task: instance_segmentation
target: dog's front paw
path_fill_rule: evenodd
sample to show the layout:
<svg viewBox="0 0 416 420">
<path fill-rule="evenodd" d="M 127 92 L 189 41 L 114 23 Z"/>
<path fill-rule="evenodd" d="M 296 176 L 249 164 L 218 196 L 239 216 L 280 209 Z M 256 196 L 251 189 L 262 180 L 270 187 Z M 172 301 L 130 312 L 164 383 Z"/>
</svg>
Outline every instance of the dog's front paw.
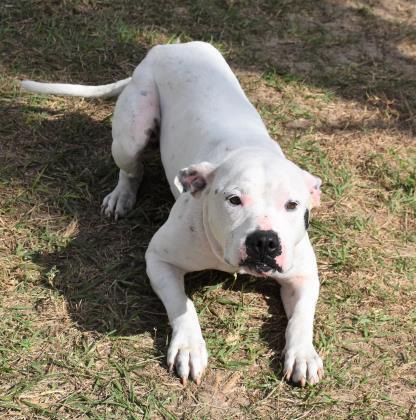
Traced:
<svg viewBox="0 0 416 420">
<path fill-rule="evenodd" d="M 317 383 L 323 376 L 323 364 L 322 360 L 315 350 L 312 344 L 308 345 L 292 346 L 284 350 L 285 357 L 283 374 L 285 379 L 289 381 L 290 380 L 295 383 L 299 383 L 302 387 L 306 385 L 306 382 L 312 385 Z"/>
<path fill-rule="evenodd" d="M 168 350 L 167 361 L 170 371 L 175 367 L 177 373 L 181 380 L 182 384 L 186 384 L 189 376 L 199 385 L 203 374 L 208 362 L 208 355 L 205 342 L 200 332 L 194 332 L 181 328 L 176 331 L 174 330 L 171 342 Z"/>
<path fill-rule="evenodd" d="M 101 206 L 101 213 L 108 217 L 114 217 L 117 222 L 119 217 L 124 217 L 133 207 L 135 203 L 136 199 L 136 194 L 133 192 L 125 188 L 122 188 L 118 185 L 112 192 L 105 197 Z"/>
</svg>

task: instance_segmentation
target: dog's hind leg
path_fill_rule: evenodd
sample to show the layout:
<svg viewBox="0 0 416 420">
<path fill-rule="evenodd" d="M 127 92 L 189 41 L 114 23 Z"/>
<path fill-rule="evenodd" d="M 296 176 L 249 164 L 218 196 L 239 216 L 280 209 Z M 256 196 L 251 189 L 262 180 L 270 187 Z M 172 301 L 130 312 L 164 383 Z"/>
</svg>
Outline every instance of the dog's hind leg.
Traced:
<svg viewBox="0 0 416 420">
<path fill-rule="evenodd" d="M 113 216 L 116 220 L 120 217 L 124 216 L 131 210 L 135 203 L 138 188 L 141 182 L 143 174 L 143 165 L 141 161 L 141 153 L 151 139 L 153 134 L 157 129 L 160 122 L 160 115 L 159 98 L 156 86 L 153 79 L 150 65 L 145 58 L 134 73 L 132 80 L 125 88 L 117 100 L 113 118 L 112 131 L 113 140 L 112 147 L 112 154 L 115 161 L 120 170 L 118 183 L 114 190 L 104 198 L 102 205 L 102 213 L 109 217 Z"/>
</svg>

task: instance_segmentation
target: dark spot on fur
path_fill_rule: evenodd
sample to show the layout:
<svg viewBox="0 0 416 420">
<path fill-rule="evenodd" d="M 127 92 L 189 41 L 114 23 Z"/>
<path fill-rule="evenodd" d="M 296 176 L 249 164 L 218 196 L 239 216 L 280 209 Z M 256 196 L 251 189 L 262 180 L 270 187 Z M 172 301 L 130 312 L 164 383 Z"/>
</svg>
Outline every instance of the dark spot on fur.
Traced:
<svg viewBox="0 0 416 420">
<path fill-rule="evenodd" d="M 148 140 L 148 144 L 152 147 L 157 147 L 160 137 L 160 125 L 159 120 L 155 118 L 154 121 L 154 125 L 153 127 L 146 130 L 145 133 L 147 136 Z"/>
<path fill-rule="evenodd" d="M 189 197 L 185 199 L 184 202 L 186 205 L 189 201 Z"/>
<path fill-rule="evenodd" d="M 146 91 L 140 91 L 140 95 L 145 96 L 147 96 L 148 92 Z"/>
<path fill-rule="evenodd" d="M 210 192 L 210 188 L 207 188 L 206 190 L 206 194 L 207 196 Z"/>
<path fill-rule="evenodd" d="M 165 248 L 163 248 L 163 252 L 167 254 L 169 254 L 169 251 Z"/>
<path fill-rule="evenodd" d="M 218 189 L 215 189 L 214 193 L 217 194 L 218 194 Z"/>
<path fill-rule="evenodd" d="M 189 226 L 190 231 L 192 232 L 196 231 L 195 230 L 194 226 Z"/>
<path fill-rule="evenodd" d="M 307 230 L 309 226 L 309 211 L 307 208 L 304 214 L 304 219 L 305 229 Z"/>
<path fill-rule="evenodd" d="M 191 182 L 193 183 L 191 183 L 195 190 L 198 191 L 204 189 L 206 185 L 206 181 L 203 179 L 196 179 Z"/>
<path fill-rule="evenodd" d="M 228 152 L 232 150 L 230 147 L 225 147 L 225 151 Z"/>
</svg>

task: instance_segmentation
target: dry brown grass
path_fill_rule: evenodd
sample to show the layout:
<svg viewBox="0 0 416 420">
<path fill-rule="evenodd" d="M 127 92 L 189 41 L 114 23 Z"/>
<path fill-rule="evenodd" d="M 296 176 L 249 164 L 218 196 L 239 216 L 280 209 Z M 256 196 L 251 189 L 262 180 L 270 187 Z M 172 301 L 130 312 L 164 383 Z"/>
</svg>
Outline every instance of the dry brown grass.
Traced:
<svg viewBox="0 0 416 420">
<path fill-rule="evenodd" d="M 415 231 L 415 151 L 414 134 L 416 107 L 416 9 L 411 1 L 315 1 L 141 2 L 72 0 L 63 2 L 39 1 L 0 4 L 0 91 L 0 164 L 0 410 L 2 418 L 214 418 L 220 416 L 227 418 L 415 418 Z M 199 312 L 210 355 L 210 367 L 201 387 L 191 384 L 184 388 L 166 369 L 165 358 L 169 330 L 164 309 L 151 290 L 144 269 L 144 254 L 148 241 L 167 216 L 172 201 L 155 151 L 148 151 L 145 178 L 136 208 L 127 219 L 116 224 L 99 216 L 100 201 L 115 183 L 116 171 L 109 154 L 112 102 L 23 95 L 18 91 L 17 80 L 24 78 L 100 83 L 127 76 L 152 45 L 178 38 L 184 41 L 192 39 L 211 40 L 226 54 L 249 96 L 288 156 L 325 180 L 323 205 L 313 216 L 311 234 L 318 257 L 322 288 L 316 316 L 315 342 L 325 359 L 326 377 L 319 386 L 300 389 L 282 382 L 280 356 L 284 337 L 285 319 L 276 284 L 214 273 L 200 273 L 190 276 L 187 286 Z"/>
</svg>

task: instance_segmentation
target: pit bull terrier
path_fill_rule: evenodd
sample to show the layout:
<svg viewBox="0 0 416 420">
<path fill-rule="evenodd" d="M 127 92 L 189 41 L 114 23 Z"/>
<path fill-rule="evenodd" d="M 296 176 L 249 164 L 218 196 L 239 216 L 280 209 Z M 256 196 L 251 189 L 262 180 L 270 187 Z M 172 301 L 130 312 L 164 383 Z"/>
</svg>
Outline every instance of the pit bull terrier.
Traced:
<svg viewBox="0 0 416 420">
<path fill-rule="evenodd" d="M 153 132 L 160 127 L 160 152 L 167 179 L 176 201 L 165 224 L 154 235 L 146 253 L 147 272 L 154 290 L 166 308 L 172 332 L 167 358 L 168 369 L 175 369 L 183 384 L 191 377 L 198 385 L 209 360 L 194 304 L 184 292 L 184 275 L 189 272 L 210 269 L 221 270 L 230 273 L 245 273 L 262 278 L 271 277 L 280 284 L 281 296 L 288 321 L 285 337 L 283 377 L 301 385 L 318 383 L 323 374 L 323 364 L 313 345 L 313 330 L 314 314 L 319 291 L 319 283 L 316 260 L 307 232 L 310 209 L 319 205 L 321 181 L 287 159 L 278 144 L 271 139 L 261 118 L 244 93 L 237 79 L 218 50 L 203 41 L 183 44 L 162 45 L 152 48 L 130 78 L 109 85 L 93 86 L 42 83 L 23 81 L 22 88 L 35 92 L 90 97 L 102 97 L 120 95 L 115 106 L 112 129 L 112 154 L 120 170 L 117 186 L 102 202 L 102 211 L 106 216 L 120 218 L 133 208 L 143 172 L 141 156 Z"/>
</svg>

